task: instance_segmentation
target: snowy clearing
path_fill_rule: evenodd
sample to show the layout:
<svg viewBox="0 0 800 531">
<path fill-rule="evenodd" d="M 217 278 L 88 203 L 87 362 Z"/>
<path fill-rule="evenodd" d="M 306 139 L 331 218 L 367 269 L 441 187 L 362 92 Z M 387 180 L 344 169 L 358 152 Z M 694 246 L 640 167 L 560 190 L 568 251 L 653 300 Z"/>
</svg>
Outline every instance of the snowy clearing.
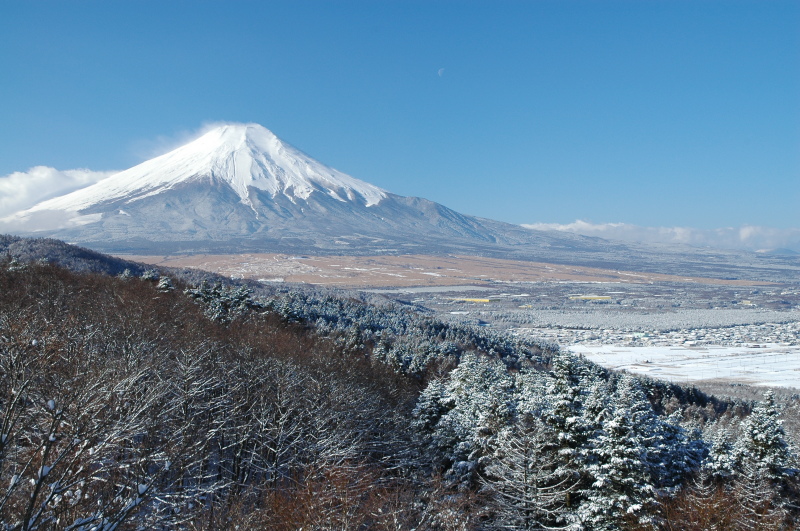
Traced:
<svg viewBox="0 0 800 531">
<path fill-rule="evenodd" d="M 694 382 L 704 380 L 722 380 L 760 386 L 800 387 L 800 346 L 791 346 L 771 343 L 754 346 L 708 346 L 693 348 L 678 346 L 648 346 L 640 347 L 605 345 L 572 345 L 569 350 L 605 367 L 675 382 Z"/>
</svg>

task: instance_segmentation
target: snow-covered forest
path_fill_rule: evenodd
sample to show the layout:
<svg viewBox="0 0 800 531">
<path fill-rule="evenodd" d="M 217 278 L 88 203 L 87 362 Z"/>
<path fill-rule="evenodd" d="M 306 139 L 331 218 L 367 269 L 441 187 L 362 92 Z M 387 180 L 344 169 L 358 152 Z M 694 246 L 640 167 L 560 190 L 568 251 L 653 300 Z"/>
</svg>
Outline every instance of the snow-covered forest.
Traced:
<svg viewBox="0 0 800 531">
<path fill-rule="evenodd" d="M 203 529 L 568 529 L 572 530 L 659 529 L 795 529 L 800 513 L 800 478 L 796 434 L 784 431 L 780 416 L 796 411 L 798 398 L 768 392 L 757 402 L 712 397 L 692 388 L 611 372 L 547 343 L 497 334 L 484 328 L 446 322 L 403 305 L 375 304 L 358 298 L 289 289 L 258 295 L 242 285 L 188 284 L 176 274 L 132 269 L 116 275 L 100 267 L 66 268 L 45 261 L 20 261 L 7 256 L 0 265 L 0 526 L 22 530 Z"/>
</svg>

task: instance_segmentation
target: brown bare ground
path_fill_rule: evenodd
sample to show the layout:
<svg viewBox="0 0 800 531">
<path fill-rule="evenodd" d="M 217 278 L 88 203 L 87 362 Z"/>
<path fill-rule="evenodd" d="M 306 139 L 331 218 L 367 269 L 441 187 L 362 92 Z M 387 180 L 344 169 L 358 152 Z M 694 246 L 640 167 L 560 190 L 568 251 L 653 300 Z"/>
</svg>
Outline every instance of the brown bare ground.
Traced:
<svg viewBox="0 0 800 531">
<path fill-rule="evenodd" d="M 575 266 L 455 255 L 451 256 L 404 255 L 400 256 L 296 256 L 280 254 L 239 254 L 235 255 L 188 255 L 154 256 L 126 255 L 121 257 L 153 265 L 173 267 L 197 268 L 230 277 L 280 282 L 294 282 L 351 288 L 429 286 L 486 285 L 491 281 L 518 282 L 568 281 L 575 282 L 618 282 L 636 284 L 663 282 L 685 282 L 714 285 L 765 285 L 769 283 L 737 280 L 728 280 L 612 270 Z"/>
</svg>

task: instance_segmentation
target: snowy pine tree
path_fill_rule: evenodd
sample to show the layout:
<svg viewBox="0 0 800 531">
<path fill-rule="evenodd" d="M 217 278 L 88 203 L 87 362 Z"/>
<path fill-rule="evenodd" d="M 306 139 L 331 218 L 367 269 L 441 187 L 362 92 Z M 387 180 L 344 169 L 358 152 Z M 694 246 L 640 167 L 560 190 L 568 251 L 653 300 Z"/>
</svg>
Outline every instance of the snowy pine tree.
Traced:
<svg viewBox="0 0 800 531">
<path fill-rule="evenodd" d="M 738 440 L 733 450 L 733 457 L 739 469 L 743 471 L 750 468 L 758 469 L 765 478 L 772 482 L 780 482 L 788 476 L 795 474 L 796 470 L 792 468 L 792 453 L 786 441 L 782 423 L 778 418 L 779 413 L 775 404 L 773 390 L 768 390 L 764 395 L 764 400 L 755 407 L 750 416 L 742 423 L 742 435 Z"/>
<path fill-rule="evenodd" d="M 726 431 L 721 429 L 716 432 L 711 440 L 708 456 L 703 463 L 703 470 L 707 470 L 711 477 L 717 481 L 723 481 L 732 478 L 736 472 L 736 463 L 733 454 L 733 446 L 728 439 Z"/>
<path fill-rule="evenodd" d="M 616 529 L 624 519 L 646 519 L 647 512 L 655 503 L 655 492 L 648 464 L 647 436 L 650 428 L 647 423 L 647 409 L 649 405 L 634 378 L 623 376 L 614 395 L 613 410 L 591 442 L 588 451 L 586 470 L 591 477 L 592 484 L 584 490 L 582 503 L 578 510 L 582 523 L 589 529 L 602 531 Z"/>
<path fill-rule="evenodd" d="M 491 496 L 493 508 L 496 512 L 496 524 L 505 529 L 566 529 L 570 527 L 573 519 L 569 507 L 569 494 L 578 487 L 578 472 L 569 472 L 559 465 L 556 445 L 557 437 L 554 431 L 530 415 L 526 416 L 515 425 L 498 435 L 496 449 L 484 474 L 484 489 Z"/>
<path fill-rule="evenodd" d="M 553 358 L 553 377 L 546 389 L 547 398 L 551 406 L 545 417 L 546 422 L 552 429 L 557 440 L 557 451 L 562 460 L 571 466 L 580 467 L 580 450 L 585 444 L 590 434 L 590 427 L 582 415 L 583 403 L 583 393 L 581 385 L 580 372 L 581 368 L 573 355 L 566 353 L 561 353 Z"/>
<path fill-rule="evenodd" d="M 466 352 L 457 368 L 452 371 L 445 383 L 432 383 L 422 394 L 414 411 L 415 425 L 427 443 L 428 448 L 443 462 L 445 469 L 445 478 L 465 489 L 474 483 L 481 458 L 486 455 L 492 438 L 502 429 L 510 424 L 514 413 L 512 396 L 513 382 L 502 362 Z"/>
</svg>

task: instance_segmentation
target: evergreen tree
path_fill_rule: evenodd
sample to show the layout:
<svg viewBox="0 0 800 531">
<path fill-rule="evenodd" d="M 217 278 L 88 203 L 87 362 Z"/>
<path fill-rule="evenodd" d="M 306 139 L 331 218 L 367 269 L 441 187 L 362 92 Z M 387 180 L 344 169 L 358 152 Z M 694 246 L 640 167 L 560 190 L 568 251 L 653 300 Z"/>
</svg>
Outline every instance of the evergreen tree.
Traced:
<svg viewBox="0 0 800 531">
<path fill-rule="evenodd" d="M 562 460 L 573 466 L 580 466 L 579 460 L 580 448 L 584 446 L 589 435 L 589 428 L 582 414 L 584 394 L 582 390 L 580 376 L 581 368 L 573 355 L 566 353 L 559 353 L 553 360 L 553 377 L 546 389 L 547 397 L 551 406 L 545 417 L 546 422 L 552 429 L 557 440 L 557 450 Z"/>
<path fill-rule="evenodd" d="M 764 400 L 755 407 L 750 415 L 744 422 L 742 426 L 742 434 L 733 450 L 733 457 L 740 470 L 757 469 L 761 475 L 772 482 L 779 482 L 796 473 L 791 465 L 792 455 L 789 446 L 785 440 L 785 435 L 782 425 L 782 421 L 778 419 L 779 413 L 775 404 L 773 390 L 768 390 L 764 395 Z"/>
<path fill-rule="evenodd" d="M 415 424 L 430 450 L 441 460 L 445 469 L 445 478 L 463 488 L 473 486 L 481 459 L 486 455 L 492 439 L 500 430 L 510 424 L 514 413 L 514 402 L 512 398 L 513 381 L 501 362 L 467 352 L 463 357 L 459 366 L 451 372 L 445 384 L 431 384 L 422 394 L 414 412 Z"/>
<path fill-rule="evenodd" d="M 708 446 L 701 438 L 699 432 L 689 433 L 680 425 L 681 419 L 681 413 L 678 409 L 666 419 L 654 415 L 650 416 L 651 422 L 650 436 L 646 442 L 648 449 L 648 463 L 654 484 L 657 488 L 676 488 L 687 478 L 699 469 L 708 451 Z"/>
<path fill-rule="evenodd" d="M 591 477 L 591 485 L 584 490 L 582 503 L 578 510 L 582 523 L 589 529 L 602 531 L 616 529 L 624 519 L 631 518 L 647 521 L 647 514 L 655 503 L 655 491 L 649 469 L 646 437 L 649 430 L 646 412 L 649 405 L 634 378 L 626 376 L 621 379 L 614 397 L 613 410 L 589 445 L 586 470 Z"/>
<path fill-rule="evenodd" d="M 735 474 L 736 466 L 735 459 L 733 455 L 733 446 L 728 439 L 725 431 L 720 429 L 713 436 L 709 449 L 709 453 L 703 463 L 703 470 L 707 470 L 712 479 L 716 481 L 724 481 L 732 478 Z"/>
<path fill-rule="evenodd" d="M 490 494 L 497 524 L 506 529 L 565 529 L 571 526 L 573 518 L 569 510 L 569 496 L 578 486 L 577 473 L 570 473 L 559 465 L 555 443 L 557 436 L 552 430 L 530 415 L 526 416 L 512 427 L 501 432 L 497 439 L 497 447 L 484 474 L 484 490 Z"/>
</svg>

